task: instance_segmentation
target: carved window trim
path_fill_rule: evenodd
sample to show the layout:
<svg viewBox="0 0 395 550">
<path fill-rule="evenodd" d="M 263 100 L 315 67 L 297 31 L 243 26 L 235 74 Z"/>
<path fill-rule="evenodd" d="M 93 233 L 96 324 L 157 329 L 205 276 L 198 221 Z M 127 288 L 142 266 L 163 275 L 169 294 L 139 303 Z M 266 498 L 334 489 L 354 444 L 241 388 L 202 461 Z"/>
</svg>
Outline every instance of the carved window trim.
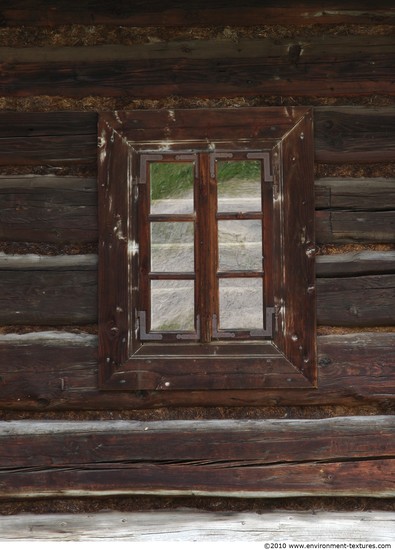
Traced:
<svg viewBox="0 0 395 550">
<path fill-rule="evenodd" d="M 245 109 L 206 109 L 167 111 L 140 111 L 105 113 L 99 116 L 99 375 L 101 389 L 116 390 L 229 390 L 261 388 L 306 388 L 316 385 L 314 237 L 314 200 L 312 114 L 307 108 L 249 108 Z M 211 344 L 183 342 L 172 344 L 140 340 L 141 318 L 138 308 L 139 268 L 139 244 L 136 240 L 139 216 L 138 187 L 144 177 L 144 161 L 167 150 L 181 153 L 242 151 L 252 158 L 270 158 L 273 173 L 263 159 L 265 179 L 271 181 L 271 198 L 268 213 L 272 220 L 272 262 L 273 310 L 275 331 L 272 338 L 254 342 L 218 342 Z M 270 324 L 271 310 L 267 318 Z"/>
</svg>

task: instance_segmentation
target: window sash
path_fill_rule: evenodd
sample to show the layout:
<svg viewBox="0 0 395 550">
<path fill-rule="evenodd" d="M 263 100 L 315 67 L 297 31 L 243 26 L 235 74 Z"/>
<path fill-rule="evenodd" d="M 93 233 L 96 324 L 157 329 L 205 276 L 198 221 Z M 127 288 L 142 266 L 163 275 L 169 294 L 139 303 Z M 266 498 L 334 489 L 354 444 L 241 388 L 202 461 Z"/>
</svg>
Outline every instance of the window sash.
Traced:
<svg viewBox="0 0 395 550">
<path fill-rule="evenodd" d="M 203 152 L 193 155 L 182 152 L 163 154 L 145 152 L 140 155 L 139 229 L 140 253 L 140 312 L 140 341 L 157 340 L 165 342 L 174 342 L 182 340 L 197 340 L 203 343 L 232 338 L 246 340 L 272 337 L 273 299 L 267 293 L 272 287 L 263 270 L 262 261 L 266 253 L 265 248 L 269 249 L 269 242 L 265 243 L 264 218 L 265 201 L 271 200 L 271 187 L 265 179 L 270 181 L 270 161 L 268 152 L 251 153 L 232 151 L 217 153 Z M 259 210 L 255 207 L 251 211 L 245 208 L 240 210 L 224 212 L 218 209 L 218 190 L 219 182 L 218 165 L 224 158 L 228 162 L 259 163 Z M 179 327 L 173 329 L 170 322 L 168 330 L 156 329 L 153 317 L 154 306 L 152 302 L 154 281 L 167 281 L 174 286 L 177 281 L 194 281 L 194 329 Z M 193 249 L 194 269 L 182 270 L 156 270 L 153 260 L 153 248 L 152 229 L 155 224 L 159 225 L 168 223 L 182 228 L 182 224 L 193 224 L 194 234 L 192 241 Z M 152 174 L 158 165 L 164 165 L 165 173 L 170 162 L 175 166 L 171 172 L 177 173 L 178 166 L 185 166 L 188 162 L 194 167 L 193 190 L 193 208 L 181 213 L 174 208 L 169 214 L 152 207 L 153 186 Z M 219 254 L 220 245 L 219 238 L 221 225 L 232 223 L 248 224 L 249 220 L 253 224 L 260 222 L 261 227 L 258 233 L 261 261 L 252 269 L 221 269 Z M 233 315 L 242 326 L 221 327 L 220 286 L 225 287 L 233 279 L 238 287 L 252 278 L 261 281 L 258 301 L 262 302 L 261 311 L 254 313 L 262 318 L 260 326 L 246 326 L 239 319 L 240 315 Z M 272 233 L 266 223 L 265 232 Z M 167 242 L 170 248 L 175 243 Z M 176 295 L 169 290 L 169 295 Z"/>
</svg>

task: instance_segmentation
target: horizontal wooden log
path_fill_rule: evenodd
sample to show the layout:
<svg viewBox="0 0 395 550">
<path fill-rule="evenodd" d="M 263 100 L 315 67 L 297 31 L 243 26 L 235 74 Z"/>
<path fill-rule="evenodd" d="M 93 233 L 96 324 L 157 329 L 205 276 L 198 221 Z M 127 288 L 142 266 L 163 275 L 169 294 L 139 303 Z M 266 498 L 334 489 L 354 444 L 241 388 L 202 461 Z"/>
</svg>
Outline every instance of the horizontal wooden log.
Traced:
<svg viewBox="0 0 395 550">
<path fill-rule="evenodd" d="M 68 256 L 60 257 L 60 261 L 56 262 L 52 256 L 40 257 L 36 255 L 18 256 L 13 258 L 1 253 L 0 258 L 0 284 L 1 288 L 0 305 L 0 323 L 5 324 L 55 324 L 88 324 L 97 322 L 97 261 L 90 256 Z M 21 265 L 25 266 L 23 270 L 19 269 Z"/>
<path fill-rule="evenodd" d="M 394 9 L 386 1 L 376 2 L 373 7 L 370 2 L 365 1 L 344 3 L 337 1 L 326 2 L 324 7 L 316 0 L 306 0 L 298 6 L 289 0 L 282 0 L 273 5 L 267 6 L 253 0 L 242 3 L 238 0 L 214 0 L 209 5 L 203 0 L 192 0 L 186 5 L 174 0 L 144 2 L 143 0 L 134 1 L 133 4 L 118 1 L 109 5 L 106 1 L 98 0 L 87 5 L 76 0 L 58 1 L 49 7 L 45 1 L 14 0 L 13 4 L 1 9 L 1 26 L 38 26 L 78 24 L 83 25 L 159 26 L 202 26 L 217 25 L 221 26 L 232 25 L 275 25 L 348 24 L 369 24 L 380 23 L 393 24 L 395 20 Z"/>
<path fill-rule="evenodd" d="M 96 257 L 90 255 L 54 257 L 33 255 L 13 257 L 0 252 L 0 324 L 27 324 L 48 325 L 97 323 L 97 266 Z M 395 283 L 392 264 L 393 252 L 382 253 L 387 266 L 380 275 L 335 277 L 336 271 L 338 275 L 344 274 L 351 275 L 352 269 L 343 265 L 350 265 L 350 256 L 339 258 L 333 257 L 332 263 L 327 258 L 324 268 L 330 277 L 317 279 L 317 324 L 345 326 L 376 326 L 390 325 L 395 323 L 394 293 Z M 352 268 L 359 275 L 366 270 L 366 263 L 377 261 L 375 254 L 362 258 L 362 264 Z M 376 265 L 374 272 L 380 268 Z M 325 261 L 320 259 L 321 264 Z"/>
<path fill-rule="evenodd" d="M 320 244 L 375 243 L 394 243 L 395 239 L 395 210 L 385 211 L 367 211 L 359 212 L 344 210 L 346 211 L 335 211 L 321 210 L 316 212 L 315 216 L 316 242 Z"/>
<path fill-rule="evenodd" d="M 135 493 L 225 495 L 243 497 L 273 496 L 344 495 L 387 497 L 395 496 L 395 425 L 393 416 L 343 417 L 320 420 L 218 420 L 145 422 L 123 421 L 72 422 L 56 421 L 10 421 L 0 426 L 1 455 L 0 460 L 0 486 L 2 498 L 65 495 L 131 494 Z"/>
<path fill-rule="evenodd" d="M 74 242 L 93 242 L 97 240 L 97 185 L 95 179 L 89 178 L 42 176 L 29 175 L 25 176 L 0 176 L 0 240 L 61 243 Z M 373 242 L 390 243 L 395 241 L 395 181 L 382 178 L 372 179 L 344 179 L 325 178 L 316 182 L 316 225 L 317 243 Z"/>
<path fill-rule="evenodd" d="M 292 40 L 273 41 L 269 39 L 232 41 L 222 40 L 161 42 L 126 46 L 121 45 L 73 47 L 0 48 L 0 57 L 3 61 L 0 94 L 4 96 L 59 95 L 71 97 L 83 97 L 87 95 L 123 96 L 152 99 L 175 95 L 187 97 L 233 97 L 263 94 L 284 95 L 325 96 L 395 94 L 394 70 L 395 44 L 393 37 L 369 36 L 324 36 Z"/>
<path fill-rule="evenodd" d="M 0 270 L 3 271 L 56 271 L 62 272 L 67 271 L 97 271 L 98 259 L 97 254 L 75 255 L 47 256 L 42 256 L 34 254 L 10 254 L 10 255 L 0 252 Z"/>
<path fill-rule="evenodd" d="M 0 113 L 0 124 L 1 128 L 0 135 L 0 165 L 15 164 L 39 164 L 60 165 L 95 163 L 97 156 L 96 152 L 97 140 L 97 113 L 73 112 L 64 112 L 26 113 L 9 111 Z"/>
<path fill-rule="evenodd" d="M 26 138 L 55 136 L 59 137 L 70 136 L 91 136 L 97 133 L 97 114 L 93 112 L 73 111 L 54 111 L 42 112 L 4 111 L 0 113 L 1 133 L 1 138 Z"/>
<path fill-rule="evenodd" d="M 0 165 L 15 164 L 87 163 L 96 162 L 97 156 L 97 114 L 81 112 L 30 113 L 16 112 L 1 112 L 0 116 L 1 138 Z M 395 150 L 395 136 L 394 109 L 389 107 L 381 108 L 351 107 L 320 107 L 314 109 L 316 162 L 392 162 Z"/>
<path fill-rule="evenodd" d="M 124 391 L 111 392 L 98 390 L 97 337 L 92 335 L 57 332 L 35 332 L 26 334 L 0 335 L 0 352 L 2 359 L 0 367 L 0 404 L 3 409 L 34 410 L 60 410 L 87 409 L 106 410 L 152 408 L 167 406 L 228 406 L 232 407 L 251 406 L 258 407 L 300 405 L 345 405 L 377 403 L 388 404 L 393 403 L 395 394 L 395 333 L 361 333 L 342 335 L 319 336 L 317 340 L 319 358 L 318 367 L 318 387 L 301 390 L 273 389 L 260 389 L 244 391 L 215 391 L 168 392 L 164 395 L 161 391 L 142 392 Z"/>
<path fill-rule="evenodd" d="M 318 323 L 324 325 L 351 326 L 387 326 L 395 324 L 395 274 L 377 275 L 340 278 L 325 278 L 317 279 L 317 315 Z"/>
<path fill-rule="evenodd" d="M 392 108 L 338 107 L 329 108 L 325 107 L 316 107 L 314 111 L 315 135 L 315 157 L 317 162 L 324 163 L 360 163 L 393 162 L 395 149 L 395 123 Z"/>
<path fill-rule="evenodd" d="M 395 251 L 378 252 L 374 251 L 359 252 L 340 254 L 316 256 L 316 277 L 341 277 L 353 275 L 367 275 L 395 273 Z"/>
<path fill-rule="evenodd" d="M 15 176 L 0 177 L 0 240 L 19 241 L 64 243 L 71 242 L 92 242 L 97 240 L 97 184 L 95 179 L 68 177 L 42 176 Z"/>
<path fill-rule="evenodd" d="M 355 179 L 345 178 L 324 178 L 317 181 L 315 185 L 316 209 L 316 239 L 318 243 L 347 243 L 354 242 L 377 243 L 393 243 L 395 239 L 395 180 L 380 178 Z"/>
<path fill-rule="evenodd" d="M 316 209 L 344 209 L 356 211 L 376 211 L 395 210 L 395 179 L 375 178 L 321 178 L 315 181 L 315 205 Z"/>
<path fill-rule="evenodd" d="M 83 514 L 71 513 L 43 514 L 22 514 L 0 517 L 0 541 L 61 542 L 73 541 L 86 542 L 119 542 L 132 541 L 133 543 L 153 541 L 171 543 L 175 541 L 188 543 L 227 542 L 244 544 L 249 542 L 285 545 L 284 541 L 295 543 L 305 543 L 311 541 L 324 544 L 343 544 L 350 539 L 355 545 L 362 544 L 392 543 L 395 513 L 389 511 L 345 512 L 305 511 L 269 512 L 201 511 L 183 509 L 151 510 L 147 512 L 106 512 Z"/>
<path fill-rule="evenodd" d="M 216 466 L 204 465 L 133 464 L 128 463 L 108 467 L 106 464 L 86 468 L 79 463 L 69 468 L 47 469 L 31 472 L 17 471 L 15 476 L 9 472 L 0 477 L 1 497 L 8 499 L 14 497 L 26 499 L 30 497 L 89 496 L 130 495 L 139 494 L 162 495 L 220 496 L 243 498 L 323 496 L 350 496 L 388 498 L 395 496 L 394 481 L 395 459 L 384 458 L 369 460 L 329 462 L 324 464 L 315 462 L 292 465 L 253 466 L 227 465 Z"/>
<path fill-rule="evenodd" d="M 92 466 L 102 464 L 150 462 L 159 464 L 164 462 L 223 461 L 265 465 L 269 464 L 312 461 L 329 461 L 395 457 L 395 417 L 390 416 L 356 417 L 340 417 L 318 420 L 211 420 L 129 421 L 125 420 L 103 421 L 9 421 L 0 425 L 0 439 L 2 451 L 0 458 L 0 472 L 24 469 L 69 467 L 78 463 Z"/>
</svg>

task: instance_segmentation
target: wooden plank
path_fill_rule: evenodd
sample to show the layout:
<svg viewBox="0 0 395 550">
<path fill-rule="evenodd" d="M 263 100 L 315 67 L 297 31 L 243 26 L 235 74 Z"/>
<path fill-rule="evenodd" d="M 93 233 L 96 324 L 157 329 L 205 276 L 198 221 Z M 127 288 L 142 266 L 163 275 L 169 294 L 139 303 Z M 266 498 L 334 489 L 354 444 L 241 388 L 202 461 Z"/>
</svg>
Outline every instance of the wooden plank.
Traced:
<svg viewBox="0 0 395 550">
<path fill-rule="evenodd" d="M 315 181 L 315 205 L 316 209 L 346 209 L 356 211 L 376 211 L 395 210 L 395 179 L 377 178 L 321 178 Z"/>
<path fill-rule="evenodd" d="M 395 275 L 390 274 L 386 275 L 378 275 L 338 278 L 322 278 L 317 280 L 317 313 L 318 323 L 324 325 L 351 326 L 389 326 L 395 324 Z"/>
<path fill-rule="evenodd" d="M 165 406 L 251 406 L 256 407 L 302 405 L 357 405 L 361 403 L 393 403 L 395 394 L 395 333 L 363 333 L 323 336 L 317 338 L 319 358 L 318 365 L 318 389 L 290 390 L 207 391 L 169 392 L 154 391 L 148 392 L 116 391 L 116 399 L 112 391 L 98 391 L 97 366 L 97 337 L 92 335 L 57 332 L 33 332 L 26 334 L 16 334 L 0 335 L 0 351 L 2 359 L 0 370 L 0 403 L 3 409 L 32 410 L 83 410 L 88 409 L 105 410 L 155 408 Z"/>
<path fill-rule="evenodd" d="M 190 26 L 235 25 L 239 26 L 271 25 L 352 24 L 393 24 L 395 20 L 394 10 L 390 3 L 382 0 L 373 6 L 368 1 L 348 2 L 346 6 L 341 2 L 333 0 L 325 3 L 325 8 L 316 0 L 306 0 L 298 6 L 291 1 L 285 0 L 277 2 L 275 6 L 267 6 L 253 0 L 242 3 L 238 0 L 213 0 L 209 5 L 203 0 L 193 0 L 188 3 L 188 7 L 174 0 L 158 1 L 135 0 L 132 5 L 124 2 L 117 2 L 109 6 L 107 2 L 99 0 L 87 5 L 76 0 L 59 0 L 51 7 L 43 0 L 33 2 L 29 0 L 14 0 L 13 4 L 1 10 L 1 26 L 47 26 L 77 24 L 84 25 L 158 26 Z"/>
<path fill-rule="evenodd" d="M 395 273 L 395 251 L 378 252 L 374 251 L 362 251 L 349 253 L 329 255 L 317 256 L 315 270 L 317 277 L 340 277 L 354 275 L 363 275 L 384 274 Z"/>
<path fill-rule="evenodd" d="M 274 42 L 268 39 L 252 40 L 217 40 L 161 42 L 126 46 L 121 45 L 73 47 L 0 48 L 0 56 L 3 61 L 3 76 L 0 92 L 2 96 L 63 95 L 78 97 L 93 95 L 154 99 L 174 95 L 189 97 L 249 96 L 258 94 L 320 96 L 395 94 L 395 84 L 393 79 L 395 52 L 394 37 L 362 36 L 311 37 L 302 41 L 288 39 Z M 339 140 L 335 139 L 334 148 L 338 147 Z"/>
<path fill-rule="evenodd" d="M 326 163 L 360 163 L 393 162 L 395 149 L 395 124 L 392 107 L 380 108 L 352 107 L 319 107 L 314 109 L 315 119 L 315 153 L 317 162 Z"/>
<path fill-rule="evenodd" d="M 0 165 L 15 164 L 62 164 L 89 163 L 96 162 L 97 130 L 97 113 L 74 112 L 32 113 L 14 112 L 10 111 L 0 113 L 0 145 L 1 149 L 0 160 Z"/>
<path fill-rule="evenodd" d="M 171 509 L 166 511 L 154 510 L 143 512 L 105 512 L 85 514 L 22 514 L 0 517 L 0 540 L 4 542 L 9 541 L 28 541 L 65 542 L 69 541 L 90 542 L 174 542 L 224 542 L 286 544 L 285 541 L 296 543 L 320 543 L 343 544 L 349 540 L 356 544 L 392 543 L 395 513 L 390 511 L 346 512 L 305 511 L 269 512 L 202 511 L 182 509 Z"/>
<path fill-rule="evenodd" d="M 319 420 L 221 420 L 140 422 L 132 421 L 89 421 L 85 422 L 43 421 L 11 421 L 0 426 L 1 455 L 0 460 L 0 485 L 2 498 L 65 495 L 81 495 L 130 494 L 134 493 L 224 495 L 244 497 L 272 496 L 343 495 L 390 497 L 395 495 L 395 422 L 392 416 L 342 417 Z"/>
<path fill-rule="evenodd" d="M 30 176 L 12 176 L 0 177 L 0 239 L 14 241 L 47 242 L 65 243 L 70 242 L 92 242 L 97 240 L 97 184 L 95 179 L 70 177 L 40 176 L 28 175 Z"/>
<path fill-rule="evenodd" d="M 316 242 L 320 244 L 334 243 L 338 244 L 357 243 L 393 243 L 395 239 L 395 210 L 383 211 L 365 211 L 361 212 L 348 210 L 338 211 L 321 210 L 315 212 L 316 232 Z"/>
<path fill-rule="evenodd" d="M 281 168 L 273 161 L 273 177 L 275 182 L 278 177 L 281 200 L 277 200 L 273 189 L 273 214 L 269 213 L 278 224 L 273 224 L 269 231 L 274 231 L 273 244 L 268 247 L 272 255 L 267 265 L 271 271 L 274 304 L 286 304 L 284 309 L 281 305 L 278 316 L 278 325 L 283 328 L 274 332 L 273 341 L 279 349 L 304 375 L 314 385 L 317 381 L 315 329 L 317 323 L 316 312 L 315 274 L 314 239 L 314 168 L 313 123 L 311 113 L 307 112 L 303 119 L 296 124 L 283 140 L 277 152 L 281 161 Z"/>
</svg>

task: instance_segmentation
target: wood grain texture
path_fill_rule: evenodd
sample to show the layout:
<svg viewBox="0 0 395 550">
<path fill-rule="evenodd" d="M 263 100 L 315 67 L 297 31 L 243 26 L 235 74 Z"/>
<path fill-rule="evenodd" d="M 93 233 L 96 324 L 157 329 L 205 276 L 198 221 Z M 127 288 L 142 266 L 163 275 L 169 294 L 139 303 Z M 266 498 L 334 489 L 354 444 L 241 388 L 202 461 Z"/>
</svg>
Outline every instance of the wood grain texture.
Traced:
<svg viewBox="0 0 395 550">
<path fill-rule="evenodd" d="M 65 423 L 61 421 L 11 421 L 0 427 L 0 439 L 3 451 L 0 460 L 0 484 L 2 497 L 52 496 L 61 492 L 65 495 L 156 493 L 163 494 L 198 494 L 252 497 L 262 496 L 349 495 L 390 497 L 395 495 L 395 424 L 393 415 L 370 417 L 341 417 L 319 420 L 225 420 L 141 422 L 127 421 L 106 421 Z"/>
<path fill-rule="evenodd" d="M 395 42 L 394 37 L 368 36 L 313 37 L 309 39 L 272 41 L 268 39 L 231 41 L 219 40 L 148 43 L 129 46 L 118 46 L 0 48 L 0 56 L 3 60 L 3 75 L 0 91 L 2 96 L 26 97 L 32 95 L 61 95 L 71 97 L 83 97 L 89 95 L 154 99 L 174 95 L 186 97 L 234 97 L 264 94 L 280 95 L 325 96 L 395 94 L 395 85 L 393 81 Z"/>
<path fill-rule="evenodd" d="M 316 212 L 315 218 L 316 226 L 316 242 L 320 244 L 373 243 L 394 243 L 395 237 L 395 210 L 381 211 L 353 211 L 347 210 L 337 211 L 321 210 Z"/>
<path fill-rule="evenodd" d="M 98 238 L 97 203 L 97 187 L 96 180 L 92 178 L 41 176 L 28 175 L 26 176 L 0 176 L 0 236 L 2 240 L 58 243 L 77 242 L 95 242 Z M 315 182 L 315 203 L 317 211 L 315 215 L 316 239 L 318 243 L 393 243 L 395 238 L 395 180 L 381 178 L 369 179 L 358 179 L 324 178 Z"/>
<path fill-rule="evenodd" d="M 292 465 L 286 464 L 262 466 L 260 464 L 246 467 L 236 465 L 213 467 L 209 464 L 177 466 L 166 464 L 128 464 L 111 467 L 104 464 L 86 468 L 82 465 L 77 465 L 70 468 L 40 469 L 32 473 L 19 471 L 12 479 L 9 472 L 0 482 L 3 498 L 16 497 L 20 498 L 68 496 L 124 496 L 137 494 L 164 495 L 221 496 L 244 498 L 270 498 L 316 496 L 351 496 L 385 498 L 392 498 L 395 493 L 394 484 L 395 460 L 391 458 L 377 459 L 372 460 L 344 461 L 321 463 L 314 462 Z M 14 479 L 17 486 L 13 486 Z"/>
<path fill-rule="evenodd" d="M 5 324 L 29 324 L 46 325 L 97 323 L 97 265 L 95 259 L 89 255 L 58 257 L 32 255 L 11 257 L 5 254 L 0 254 L 0 323 Z M 355 326 L 380 326 L 393 324 L 395 320 L 394 293 L 395 278 L 393 266 L 393 252 L 383 253 L 384 262 L 383 269 L 378 265 L 371 271 L 366 266 L 378 260 L 376 254 L 364 256 L 350 267 L 350 256 L 327 258 L 318 260 L 325 266 L 321 275 L 330 274 L 316 279 L 317 293 L 317 322 L 322 325 Z M 367 270 L 372 275 L 361 275 Z"/>
<path fill-rule="evenodd" d="M 0 284 L 2 289 L 0 299 L 0 323 L 5 324 L 28 324 L 43 325 L 50 324 L 59 325 L 71 323 L 76 324 L 87 324 L 97 322 L 97 263 L 92 261 L 91 256 L 83 257 L 69 256 L 63 257 L 56 263 L 52 256 L 40 257 L 35 255 L 21 256 L 14 258 L 1 253 L 0 258 Z"/>
<path fill-rule="evenodd" d="M 0 351 L 2 358 L 0 373 L 0 404 L 5 409 L 30 410 L 84 410 L 88 409 L 105 410 L 155 408 L 166 406 L 226 406 L 230 407 L 255 406 L 324 405 L 357 405 L 361 403 L 372 403 L 393 404 L 395 392 L 395 333 L 360 333 L 345 335 L 318 336 L 317 340 L 318 350 L 318 389 L 292 390 L 204 391 L 172 392 L 151 391 L 139 392 L 126 391 L 106 392 L 98 390 L 97 337 L 92 335 L 57 332 L 35 332 L 26 334 L 0 335 Z"/>
<path fill-rule="evenodd" d="M 379 178 L 320 178 L 315 181 L 315 205 L 316 209 L 338 209 L 360 211 L 378 211 L 395 210 L 395 179 Z"/>
<path fill-rule="evenodd" d="M 12 176 L 0 177 L 0 240 L 61 243 L 74 242 L 92 242 L 97 241 L 98 235 L 97 205 L 97 184 L 95 179 L 71 177 L 41 176 Z"/>
<path fill-rule="evenodd" d="M 317 321 L 316 310 L 314 223 L 314 159 L 312 114 L 310 110 L 288 133 L 281 141 L 281 177 L 276 171 L 276 165 L 273 166 L 274 182 L 277 176 L 281 182 L 279 185 L 281 200 L 276 200 L 274 191 L 273 208 L 274 220 L 279 214 L 282 220 L 277 225 L 273 225 L 274 233 L 281 234 L 281 245 L 275 235 L 273 238 L 273 267 L 269 265 L 269 269 L 273 270 L 273 283 L 275 304 L 280 306 L 278 323 L 280 328 L 275 334 L 274 342 L 312 383 L 317 383 L 315 330 Z M 278 203 L 282 203 L 280 215 Z"/>
<path fill-rule="evenodd" d="M 395 324 L 395 275 L 389 274 L 387 275 L 377 275 L 339 278 L 322 278 L 317 280 L 317 316 L 319 324 L 341 326 L 389 326 Z"/>
<path fill-rule="evenodd" d="M 256 0 L 250 0 L 242 3 L 238 0 L 214 0 L 209 5 L 203 0 L 189 1 L 188 6 L 177 0 L 155 1 L 145 2 L 141 0 L 134 1 L 132 5 L 127 1 L 118 0 L 109 6 L 107 2 L 100 0 L 87 4 L 74 0 L 57 0 L 56 4 L 50 6 L 43 0 L 32 2 L 32 0 L 14 0 L 12 6 L 3 6 L 0 12 L 2 26 L 18 26 L 23 25 L 46 26 L 65 25 L 77 22 L 82 25 L 162 26 L 202 26 L 217 25 L 221 26 L 232 25 L 270 25 L 353 24 L 393 23 L 395 19 L 394 8 L 387 2 L 382 0 L 373 6 L 367 1 L 341 3 L 334 0 L 325 3 L 325 8 L 316 0 L 306 0 L 297 6 L 291 0 L 282 0 L 273 5 L 267 6 Z"/>
<path fill-rule="evenodd" d="M 90 112 L 73 112 L 38 113 L 0 112 L 1 143 L 0 165 L 15 164 L 91 163 L 97 161 L 97 114 Z M 333 162 L 337 163 L 348 162 L 393 162 L 395 146 L 395 124 L 394 109 L 389 107 L 374 108 L 360 107 L 317 107 L 313 108 L 315 132 L 315 162 Z M 163 127 L 169 123 L 165 111 Z M 265 137 L 276 137 L 271 130 Z"/>
<path fill-rule="evenodd" d="M 296 543 L 305 543 L 309 541 L 316 543 L 328 543 L 328 532 L 332 544 L 343 544 L 347 539 L 355 543 L 392 543 L 395 514 L 387 511 L 351 512 L 302 511 L 270 512 L 198 511 L 189 509 L 172 509 L 163 511 L 155 510 L 144 512 L 105 512 L 85 514 L 22 514 L 0 517 L 0 540 L 5 542 L 10 541 L 22 541 L 65 542 L 69 541 L 92 542 L 190 542 L 207 543 L 224 542 L 284 544 L 284 540 Z"/>
<path fill-rule="evenodd" d="M 354 275 L 367 275 L 395 273 L 395 250 L 385 252 L 367 251 L 328 255 L 317 256 L 315 269 L 317 277 L 338 277 Z"/>
<path fill-rule="evenodd" d="M 97 144 L 97 117 L 96 113 L 72 112 L 51 112 L 42 113 L 32 112 L 14 112 L 10 111 L 0 113 L 0 142 L 1 148 L 0 165 L 15 164 L 27 164 L 32 165 L 37 164 L 62 165 L 95 163 L 97 156 L 96 150 Z"/>
<path fill-rule="evenodd" d="M 393 162 L 395 150 L 395 125 L 392 108 L 338 107 L 319 107 L 314 109 L 315 117 L 315 153 L 317 162 L 326 163 L 360 163 Z"/>
</svg>

